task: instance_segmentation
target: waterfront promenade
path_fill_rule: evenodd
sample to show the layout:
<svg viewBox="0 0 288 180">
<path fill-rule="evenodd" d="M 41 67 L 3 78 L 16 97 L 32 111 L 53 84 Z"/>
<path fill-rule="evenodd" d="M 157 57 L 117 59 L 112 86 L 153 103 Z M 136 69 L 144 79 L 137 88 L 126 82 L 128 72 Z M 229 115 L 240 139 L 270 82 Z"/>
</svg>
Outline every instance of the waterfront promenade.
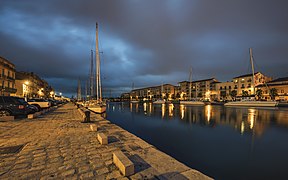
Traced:
<svg viewBox="0 0 288 180">
<path fill-rule="evenodd" d="M 91 114 L 92 123 L 82 123 L 82 118 L 76 107 L 70 103 L 58 108 L 35 119 L 22 119 L 11 121 L 0 121 L 0 179 L 211 179 L 197 171 L 192 169 L 177 161 L 173 158 L 161 152 L 154 147 L 134 135 L 111 123 L 100 116 L 95 114 Z M 113 152 L 121 150 L 133 163 L 135 167 L 135 173 L 127 177 L 123 176 L 113 162 L 112 157 Z M 108 136 L 108 145 L 101 145 L 97 139 L 97 133 L 103 133 Z M 98 125 L 98 132 L 91 131 L 90 126 L 92 124 Z"/>
</svg>

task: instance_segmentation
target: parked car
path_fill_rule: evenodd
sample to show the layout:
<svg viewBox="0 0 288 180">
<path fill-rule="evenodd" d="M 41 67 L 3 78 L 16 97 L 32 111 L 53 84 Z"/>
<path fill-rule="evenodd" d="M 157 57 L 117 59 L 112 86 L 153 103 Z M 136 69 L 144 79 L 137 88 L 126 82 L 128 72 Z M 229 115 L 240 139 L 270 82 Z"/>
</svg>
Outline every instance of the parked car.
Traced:
<svg viewBox="0 0 288 180">
<path fill-rule="evenodd" d="M 23 99 L 17 97 L 7 96 L 0 96 L 0 117 L 5 116 L 11 116 L 26 115 L 31 112 L 31 109 L 29 109 L 29 106 L 27 102 Z"/>
<path fill-rule="evenodd" d="M 31 106 L 32 105 L 36 106 L 39 110 L 51 107 L 51 103 L 48 101 L 44 99 L 29 99 L 28 102 Z"/>
<path fill-rule="evenodd" d="M 29 102 L 25 101 L 25 99 L 20 97 L 16 97 L 14 98 L 18 98 L 19 102 L 20 101 L 28 107 L 28 114 L 32 114 L 39 111 L 41 110 L 39 109 L 34 105 L 31 105 L 27 103 Z"/>
<path fill-rule="evenodd" d="M 51 104 L 51 106 L 57 106 L 58 104 L 56 100 L 52 99 L 48 99 L 48 100 Z"/>
</svg>

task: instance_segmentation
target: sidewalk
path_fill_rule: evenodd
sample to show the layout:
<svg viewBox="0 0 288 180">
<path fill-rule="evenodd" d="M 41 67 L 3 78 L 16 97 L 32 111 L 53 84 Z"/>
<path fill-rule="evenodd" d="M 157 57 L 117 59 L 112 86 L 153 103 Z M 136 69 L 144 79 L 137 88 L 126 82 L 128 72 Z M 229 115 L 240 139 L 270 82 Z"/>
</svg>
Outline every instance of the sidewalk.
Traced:
<svg viewBox="0 0 288 180">
<path fill-rule="evenodd" d="M 98 132 L 92 132 L 90 129 L 90 123 L 81 123 L 82 119 L 80 114 L 73 104 L 67 104 L 51 112 L 43 115 L 35 119 L 26 119 L 4 122 L 0 122 L 0 179 L 99 179 L 210 179 L 198 171 L 191 169 L 173 158 L 157 150 L 156 148 L 130 133 L 104 119 L 100 116 L 95 114 L 91 115 L 92 124 L 96 124 L 100 127 Z M 135 165 L 135 174 L 128 177 L 124 177 L 113 163 L 112 158 L 112 153 L 120 149 Z M 109 145 L 101 145 L 97 140 L 97 133 L 101 132 L 109 136 Z"/>
</svg>

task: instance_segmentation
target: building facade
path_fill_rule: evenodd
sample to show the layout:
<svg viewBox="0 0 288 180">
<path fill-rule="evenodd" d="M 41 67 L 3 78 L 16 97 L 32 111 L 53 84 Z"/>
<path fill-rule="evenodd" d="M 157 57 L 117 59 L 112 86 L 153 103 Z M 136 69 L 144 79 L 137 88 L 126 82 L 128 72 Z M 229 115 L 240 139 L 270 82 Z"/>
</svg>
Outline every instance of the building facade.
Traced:
<svg viewBox="0 0 288 180">
<path fill-rule="evenodd" d="M 195 81 L 194 80 L 191 84 L 191 98 L 205 100 L 210 100 L 211 98 L 215 98 L 215 85 L 214 87 L 215 82 L 218 82 L 218 80 L 214 78 L 209 78 L 211 79 L 207 79 Z M 190 82 L 188 81 L 183 81 L 179 83 L 181 95 L 180 93 L 180 100 L 188 100 L 190 97 L 189 93 L 190 91 Z"/>
<path fill-rule="evenodd" d="M 44 80 L 39 77 L 39 76 L 32 72 L 16 72 L 16 85 L 17 91 L 15 95 L 16 96 L 31 98 L 48 98 L 55 93 L 53 93 L 53 88 Z"/>
<path fill-rule="evenodd" d="M 216 86 L 217 98 L 215 99 L 220 100 L 231 100 L 244 96 L 252 96 L 256 93 L 257 87 L 263 85 L 268 82 L 272 80 L 272 78 L 266 76 L 259 72 L 258 72 L 254 74 L 254 81 L 255 83 L 253 85 L 253 75 L 251 74 L 247 74 L 239 76 L 233 78 L 231 82 L 230 81 L 218 83 Z"/>
<path fill-rule="evenodd" d="M 160 99 L 160 98 L 169 100 L 174 99 L 177 92 L 177 87 L 173 86 L 175 85 L 168 84 L 164 84 L 162 85 L 156 86 L 143 88 L 137 89 L 132 90 L 130 93 L 130 100 L 149 100 Z"/>
<path fill-rule="evenodd" d="M 270 100 L 271 98 L 271 90 L 274 89 L 276 90 L 275 95 L 275 100 L 284 101 L 288 101 L 288 77 L 283 77 L 271 81 L 264 85 L 259 85 L 255 88 L 260 89 L 261 89 L 263 93 L 261 98 L 263 99 Z"/>
<path fill-rule="evenodd" d="M 15 82 L 15 65 L 6 59 L 2 57 L 0 57 L 0 85 L 1 95 L 9 96 L 12 94 L 16 93 Z"/>
</svg>

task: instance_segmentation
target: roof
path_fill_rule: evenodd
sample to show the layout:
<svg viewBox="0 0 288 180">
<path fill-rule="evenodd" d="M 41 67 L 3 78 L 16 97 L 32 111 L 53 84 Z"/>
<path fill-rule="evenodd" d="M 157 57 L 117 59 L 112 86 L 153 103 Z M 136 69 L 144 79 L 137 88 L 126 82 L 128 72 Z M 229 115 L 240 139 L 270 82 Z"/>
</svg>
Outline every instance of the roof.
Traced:
<svg viewBox="0 0 288 180">
<path fill-rule="evenodd" d="M 157 85 L 159 86 L 154 86 L 139 88 L 131 90 L 131 92 L 134 91 L 144 90 L 147 89 L 160 88 L 161 88 L 162 85 Z M 177 87 L 171 84 L 163 84 L 163 86 L 168 86 L 166 85 Z"/>
<path fill-rule="evenodd" d="M 210 78 L 208 79 L 199 80 L 195 81 L 192 81 L 192 83 L 205 81 L 215 80 L 213 79 L 217 80 L 214 78 Z M 189 83 L 189 81 L 185 81 L 187 80 L 179 82 L 180 83 L 185 83 L 185 82 Z"/>
<path fill-rule="evenodd" d="M 251 74 L 247 74 L 235 77 L 232 79 L 237 78 L 248 77 L 253 75 L 253 73 L 249 73 Z M 261 72 L 258 72 L 254 73 L 254 75 L 258 73 L 259 73 Z"/>
<path fill-rule="evenodd" d="M 288 81 L 288 77 L 281 77 L 283 78 L 278 78 L 269 82 L 270 83 L 275 82 L 279 82 Z"/>
</svg>

